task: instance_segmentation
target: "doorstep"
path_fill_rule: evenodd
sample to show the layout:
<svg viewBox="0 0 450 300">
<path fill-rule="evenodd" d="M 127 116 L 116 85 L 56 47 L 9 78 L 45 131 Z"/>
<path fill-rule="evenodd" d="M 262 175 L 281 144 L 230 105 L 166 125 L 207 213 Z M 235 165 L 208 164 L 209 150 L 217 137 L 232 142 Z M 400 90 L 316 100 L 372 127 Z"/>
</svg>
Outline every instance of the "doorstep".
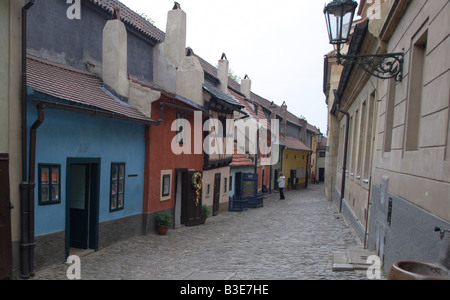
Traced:
<svg viewBox="0 0 450 300">
<path fill-rule="evenodd" d="M 351 249 L 345 251 L 333 253 L 333 257 L 332 268 L 333 271 L 345 271 L 362 270 L 366 270 L 373 264 L 367 261 L 370 255 L 374 255 L 370 251 L 366 250 L 358 250 Z"/>
</svg>

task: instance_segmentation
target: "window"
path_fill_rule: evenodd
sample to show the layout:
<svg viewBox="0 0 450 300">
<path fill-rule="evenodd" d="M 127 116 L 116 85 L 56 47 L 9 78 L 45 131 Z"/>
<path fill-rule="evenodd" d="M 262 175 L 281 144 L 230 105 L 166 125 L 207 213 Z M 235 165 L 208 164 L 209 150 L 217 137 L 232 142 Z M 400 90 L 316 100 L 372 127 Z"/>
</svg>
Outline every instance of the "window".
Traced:
<svg viewBox="0 0 450 300">
<path fill-rule="evenodd" d="M 362 104 L 360 120 L 359 133 L 358 147 L 357 162 L 357 167 L 355 171 L 357 178 L 360 178 L 361 175 L 363 170 L 362 166 L 363 158 L 363 150 L 365 134 L 366 126 L 366 107 L 367 105 L 365 100 Z"/>
<path fill-rule="evenodd" d="M 160 193 L 160 201 L 166 201 L 171 200 L 172 190 L 172 179 L 173 171 L 171 170 L 161 170 Z"/>
<path fill-rule="evenodd" d="M 351 125 L 352 127 L 353 125 L 352 131 L 352 135 L 351 158 L 351 162 L 350 175 L 352 176 L 356 170 L 356 166 L 357 138 L 357 134 L 359 113 L 356 109 L 355 116 Z"/>
<path fill-rule="evenodd" d="M 394 119 L 394 115 L 395 103 L 397 84 L 394 78 L 389 81 L 389 87 L 387 100 L 387 104 L 385 116 L 386 121 L 385 125 L 384 138 L 384 152 L 391 152 L 392 144 L 393 125 Z"/>
<path fill-rule="evenodd" d="M 227 134 L 227 121 L 226 117 L 220 116 L 218 117 L 219 121 L 222 125 L 222 137 L 225 138 L 226 138 Z M 220 137 L 220 133 L 218 133 L 219 135 Z"/>
<path fill-rule="evenodd" d="M 412 48 L 412 55 L 411 60 L 409 89 L 407 119 L 405 150 L 408 151 L 418 150 L 419 142 L 419 135 L 421 111 L 422 94 L 424 82 L 423 81 L 423 77 L 427 48 L 427 32 L 425 32 L 415 43 Z"/>
<path fill-rule="evenodd" d="M 61 203 L 60 194 L 60 175 L 61 165 L 49 165 L 39 164 L 39 178 L 38 182 L 39 190 L 39 205 L 46 205 L 59 204 Z"/>
<path fill-rule="evenodd" d="M 170 175 L 164 175 L 163 178 L 163 182 L 162 197 L 166 197 L 170 195 Z"/>
<path fill-rule="evenodd" d="M 227 180 L 229 179 L 225 178 L 224 179 L 224 193 L 228 192 L 227 191 L 228 185 L 228 181 Z"/>
<path fill-rule="evenodd" d="M 363 180 L 368 180 L 370 176 L 370 170 L 372 158 L 373 140 L 374 132 L 375 128 L 373 120 L 374 120 L 375 116 L 374 117 L 375 111 L 375 90 L 370 96 L 368 112 L 368 118 L 366 136 L 366 140 L 364 160 Z"/>
<path fill-rule="evenodd" d="M 111 184 L 110 211 L 112 212 L 122 210 L 124 209 L 124 205 L 125 175 L 125 163 L 112 163 L 111 168 Z"/>
</svg>

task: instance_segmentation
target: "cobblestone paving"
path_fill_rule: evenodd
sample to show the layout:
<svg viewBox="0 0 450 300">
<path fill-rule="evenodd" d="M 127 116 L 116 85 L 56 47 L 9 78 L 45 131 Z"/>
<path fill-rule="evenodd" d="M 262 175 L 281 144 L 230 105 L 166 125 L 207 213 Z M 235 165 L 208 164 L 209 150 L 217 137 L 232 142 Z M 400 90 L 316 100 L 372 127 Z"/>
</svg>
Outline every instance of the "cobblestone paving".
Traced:
<svg viewBox="0 0 450 300">
<path fill-rule="evenodd" d="M 334 280 L 352 280 L 367 279 L 365 272 L 333 272 L 332 267 L 332 252 L 344 251 L 349 248 L 364 248 L 353 230 L 337 211 L 335 205 L 324 200 L 323 195 L 323 185 L 312 185 L 306 190 L 286 192 L 287 199 L 283 201 L 278 200 L 278 194 L 269 195 L 263 208 L 253 209 L 243 212 L 226 212 L 216 217 L 209 218 L 204 226 L 184 227 L 169 231 L 167 236 L 150 235 L 135 238 L 88 255 L 81 257 L 81 277 L 85 280 L 158 280 L 162 279 L 177 280 L 192 278 L 193 274 L 203 275 L 234 280 L 309 280 L 319 279 Z M 35 279 L 66 279 L 67 265 L 61 264 L 37 272 Z"/>
</svg>

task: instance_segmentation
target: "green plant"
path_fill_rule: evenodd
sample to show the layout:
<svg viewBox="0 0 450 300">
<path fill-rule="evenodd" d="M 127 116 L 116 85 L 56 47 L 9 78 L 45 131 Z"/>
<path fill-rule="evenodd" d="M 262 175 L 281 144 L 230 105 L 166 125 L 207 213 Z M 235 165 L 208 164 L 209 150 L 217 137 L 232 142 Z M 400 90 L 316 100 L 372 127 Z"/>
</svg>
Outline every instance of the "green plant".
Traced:
<svg viewBox="0 0 450 300">
<path fill-rule="evenodd" d="M 202 207 L 201 217 L 204 218 L 208 218 L 211 212 L 210 208 L 208 206 L 204 205 Z"/>
<path fill-rule="evenodd" d="M 168 211 L 164 211 L 157 214 L 156 219 L 156 224 L 159 226 L 172 226 L 173 222 L 172 220 L 172 216 Z"/>
</svg>

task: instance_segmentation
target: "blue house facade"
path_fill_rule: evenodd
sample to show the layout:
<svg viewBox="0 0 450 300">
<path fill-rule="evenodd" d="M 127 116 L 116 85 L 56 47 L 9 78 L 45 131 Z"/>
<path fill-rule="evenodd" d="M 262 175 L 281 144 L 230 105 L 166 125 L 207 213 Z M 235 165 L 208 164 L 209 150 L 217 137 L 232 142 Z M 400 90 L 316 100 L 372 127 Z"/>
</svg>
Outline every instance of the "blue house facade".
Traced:
<svg viewBox="0 0 450 300">
<path fill-rule="evenodd" d="M 35 141 L 29 140 L 30 146 L 36 145 L 33 164 L 36 186 L 34 191 L 35 207 L 35 237 L 36 241 L 35 256 L 36 268 L 64 260 L 74 248 L 97 250 L 129 237 L 142 234 L 143 189 L 145 152 L 145 129 L 152 121 L 102 87 L 99 79 L 87 73 L 33 57 L 28 57 L 28 91 L 27 118 L 29 137 L 36 120 L 40 120 L 40 125 L 35 130 Z M 83 103 L 75 98 L 83 94 L 92 94 L 83 99 Z M 81 84 L 84 88 L 82 92 L 77 89 Z"/>
<path fill-rule="evenodd" d="M 24 279 L 33 274 L 35 269 L 62 262 L 77 249 L 90 249 L 97 250 L 133 236 L 145 234 L 143 207 L 145 152 L 145 133 L 149 126 L 158 123 L 128 103 L 129 99 L 103 81 L 102 71 L 105 24 L 116 17 L 126 26 L 127 52 L 126 74 L 144 82 L 151 82 L 153 78 L 153 47 L 164 39 L 164 33 L 131 11 L 118 1 L 80 0 L 81 19 L 70 19 L 67 14 L 70 4 L 57 0 L 47 0 L 34 3 L 27 13 L 26 42 L 26 133 L 28 165 L 28 181 L 22 184 L 24 204 L 24 210 L 30 216 L 21 227 L 21 241 L 15 241 L 15 256 L 20 258 L 20 273 Z M 19 263 L 16 258 L 16 269 Z"/>
</svg>

